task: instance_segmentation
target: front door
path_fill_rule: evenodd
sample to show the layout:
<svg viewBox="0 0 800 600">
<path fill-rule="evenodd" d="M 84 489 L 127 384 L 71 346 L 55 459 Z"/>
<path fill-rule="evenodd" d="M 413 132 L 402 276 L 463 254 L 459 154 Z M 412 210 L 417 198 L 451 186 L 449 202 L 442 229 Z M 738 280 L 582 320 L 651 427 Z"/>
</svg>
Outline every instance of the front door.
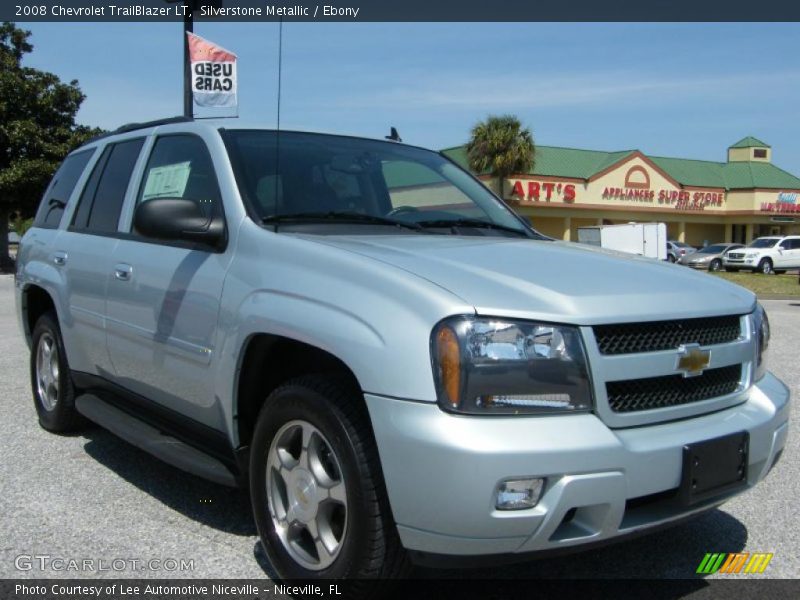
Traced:
<svg viewBox="0 0 800 600">
<path fill-rule="evenodd" d="M 189 245 L 143 238 L 131 225 L 130 235 L 119 241 L 113 256 L 114 271 L 109 283 L 107 306 L 107 344 L 118 384 L 146 398 L 214 428 L 221 428 L 215 402 L 213 373 L 210 368 L 217 341 L 217 325 L 223 284 L 231 253 Z M 223 215 L 221 195 L 208 150 L 200 137 L 188 134 L 163 135 L 156 139 L 144 170 L 136 199 L 136 204 L 160 197 L 176 197 L 195 200 L 209 213 Z"/>
</svg>

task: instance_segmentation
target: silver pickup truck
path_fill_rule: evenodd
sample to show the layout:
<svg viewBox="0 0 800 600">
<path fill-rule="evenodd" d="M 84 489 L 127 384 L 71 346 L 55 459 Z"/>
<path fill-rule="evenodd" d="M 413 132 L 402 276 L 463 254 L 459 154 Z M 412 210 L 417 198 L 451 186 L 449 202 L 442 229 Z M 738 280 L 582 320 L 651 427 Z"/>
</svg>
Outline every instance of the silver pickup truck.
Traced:
<svg viewBox="0 0 800 600">
<path fill-rule="evenodd" d="M 404 575 L 410 565 L 484 565 L 489 560 L 518 560 L 532 553 L 590 546 L 669 524 L 714 507 L 757 484 L 773 468 L 786 442 L 790 402 L 788 389 L 766 369 L 769 320 L 751 292 L 713 277 L 668 264 L 558 241 L 540 235 L 470 174 L 438 153 L 394 142 L 298 132 L 224 128 L 177 119 L 124 127 L 69 154 L 45 193 L 33 227 L 21 241 L 16 279 L 19 320 L 31 350 L 30 371 L 35 405 L 43 428 L 60 432 L 94 421 L 172 465 L 222 484 L 248 487 L 261 541 L 277 573 L 284 578 L 386 578 Z"/>
</svg>

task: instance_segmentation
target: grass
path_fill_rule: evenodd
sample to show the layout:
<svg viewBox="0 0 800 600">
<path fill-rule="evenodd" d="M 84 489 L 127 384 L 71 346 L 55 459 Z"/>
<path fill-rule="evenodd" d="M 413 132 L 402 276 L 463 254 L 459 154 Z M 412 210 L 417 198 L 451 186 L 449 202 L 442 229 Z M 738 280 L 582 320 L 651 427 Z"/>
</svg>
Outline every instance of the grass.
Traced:
<svg viewBox="0 0 800 600">
<path fill-rule="evenodd" d="M 761 298 L 781 298 L 800 297 L 800 284 L 798 284 L 798 272 L 792 272 L 780 275 L 765 275 L 748 272 L 729 273 L 724 271 L 716 273 L 709 273 L 713 276 L 717 276 L 742 286 L 754 292 Z"/>
</svg>

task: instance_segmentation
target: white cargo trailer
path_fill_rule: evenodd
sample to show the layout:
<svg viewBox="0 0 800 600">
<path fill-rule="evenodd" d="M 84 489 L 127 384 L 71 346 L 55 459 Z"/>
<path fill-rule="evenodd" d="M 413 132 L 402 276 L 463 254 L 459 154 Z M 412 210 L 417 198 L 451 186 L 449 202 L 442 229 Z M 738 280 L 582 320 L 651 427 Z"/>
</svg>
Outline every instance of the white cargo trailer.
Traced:
<svg viewBox="0 0 800 600">
<path fill-rule="evenodd" d="M 582 227 L 578 228 L 578 242 L 597 246 L 608 249 L 636 254 L 661 260 L 667 260 L 667 235 L 665 223 L 627 223 L 629 224 Z"/>
</svg>

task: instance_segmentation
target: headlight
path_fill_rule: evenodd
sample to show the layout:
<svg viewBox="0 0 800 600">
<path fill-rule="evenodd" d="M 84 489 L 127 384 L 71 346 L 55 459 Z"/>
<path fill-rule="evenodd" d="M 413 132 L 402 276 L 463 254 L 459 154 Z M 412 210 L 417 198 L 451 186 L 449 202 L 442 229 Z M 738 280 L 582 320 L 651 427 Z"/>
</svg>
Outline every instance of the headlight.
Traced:
<svg viewBox="0 0 800 600">
<path fill-rule="evenodd" d="M 765 309 L 758 303 L 756 310 L 753 314 L 754 334 L 756 342 L 755 373 L 754 380 L 759 380 L 765 375 L 767 370 L 766 365 L 767 353 L 771 334 L 769 320 Z"/>
<path fill-rule="evenodd" d="M 439 404 L 446 411 L 473 414 L 557 414 L 589 411 L 592 407 L 592 397 L 585 352 L 579 330 L 574 327 L 543 323 L 469 317 L 455 317 L 444 320 L 434 328 L 431 341 L 431 351 L 436 388 Z"/>
<path fill-rule="evenodd" d="M 756 253 L 746 253 L 746 258 L 752 259 L 759 255 Z"/>
</svg>

